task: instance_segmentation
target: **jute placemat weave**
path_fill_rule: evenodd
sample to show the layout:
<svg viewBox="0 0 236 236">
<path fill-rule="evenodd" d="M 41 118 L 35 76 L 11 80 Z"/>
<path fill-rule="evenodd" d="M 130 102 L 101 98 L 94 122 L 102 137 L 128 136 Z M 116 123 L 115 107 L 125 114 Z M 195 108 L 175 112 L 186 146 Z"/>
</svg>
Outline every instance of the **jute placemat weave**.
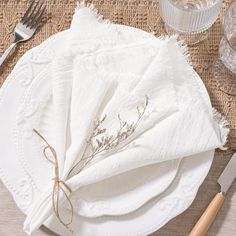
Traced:
<svg viewBox="0 0 236 236">
<path fill-rule="evenodd" d="M 212 65 L 218 54 L 218 46 L 222 35 L 222 31 L 221 27 L 222 17 L 226 7 L 230 1 L 228 0 L 224 2 L 221 12 L 220 17 L 211 29 L 209 38 L 205 41 L 194 47 L 189 47 L 189 51 L 191 56 L 194 67 L 201 77 L 207 88 L 213 104 L 229 121 L 231 130 L 228 145 L 231 149 L 236 149 L 236 97 L 228 95 L 220 90 L 219 85 L 212 75 L 211 70 Z M 149 32 L 155 32 L 156 36 L 166 34 L 163 23 L 159 15 L 158 0 L 93 0 L 88 2 L 92 2 L 103 16 L 115 23 L 128 25 L 139 28 Z M 8 59 L 1 69 L 0 80 L 0 86 L 7 76 L 12 70 L 19 58 L 29 49 L 39 44 L 50 36 L 69 27 L 76 4 L 76 0 L 45 0 L 47 4 L 47 15 L 44 20 L 44 24 L 34 37 L 29 41 L 18 46 Z M 23 15 L 27 8 L 29 0 L 0 0 L 0 36 L 1 40 L 0 49 L 0 54 L 2 54 L 12 40 L 14 28 L 16 23 Z"/>
</svg>

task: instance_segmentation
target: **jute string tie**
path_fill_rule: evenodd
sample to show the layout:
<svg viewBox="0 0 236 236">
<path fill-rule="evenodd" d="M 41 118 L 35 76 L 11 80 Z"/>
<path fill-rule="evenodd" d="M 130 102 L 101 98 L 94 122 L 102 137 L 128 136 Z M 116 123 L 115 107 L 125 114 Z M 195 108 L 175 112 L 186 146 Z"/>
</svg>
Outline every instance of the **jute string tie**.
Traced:
<svg viewBox="0 0 236 236">
<path fill-rule="evenodd" d="M 68 194 L 66 191 L 67 189 L 69 193 L 72 193 L 72 191 L 68 185 L 64 181 L 59 178 L 59 167 L 57 155 L 55 150 L 47 141 L 37 130 L 33 129 L 34 132 L 44 141 L 46 145 L 43 150 L 44 157 L 45 157 L 47 161 L 48 161 L 54 165 L 54 176 L 53 180 L 54 182 L 52 194 L 52 202 L 53 210 L 56 216 L 60 223 L 64 226 L 72 233 L 74 232 L 69 228 L 69 226 L 73 220 L 73 206 Z M 70 218 L 68 222 L 65 222 L 62 217 L 59 210 L 59 199 L 61 191 L 64 195 L 69 205 L 71 214 Z M 51 153 L 52 157 L 48 155 L 48 151 Z"/>
</svg>

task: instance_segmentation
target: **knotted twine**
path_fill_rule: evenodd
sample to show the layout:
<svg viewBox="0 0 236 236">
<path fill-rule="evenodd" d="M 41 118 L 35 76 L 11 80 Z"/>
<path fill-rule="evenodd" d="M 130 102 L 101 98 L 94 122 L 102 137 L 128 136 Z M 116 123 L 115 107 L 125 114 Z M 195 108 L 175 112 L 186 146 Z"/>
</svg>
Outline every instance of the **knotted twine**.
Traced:
<svg viewBox="0 0 236 236">
<path fill-rule="evenodd" d="M 44 141 L 46 145 L 43 150 L 44 157 L 45 157 L 47 161 L 48 161 L 54 165 L 54 176 L 52 180 L 54 181 L 53 189 L 52 194 L 52 202 L 53 210 L 56 216 L 60 223 L 64 226 L 72 233 L 74 232 L 69 228 L 69 226 L 73 220 L 73 206 L 68 193 L 64 190 L 68 190 L 70 194 L 72 191 L 68 185 L 64 181 L 59 178 L 59 167 L 57 155 L 55 150 L 47 141 L 37 130 L 33 129 L 34 132 Z M 61 217 L 59 209 L 59 202 L 60 192 L 62 192 L 65 196 L 70 208 L 71 215 L 69 221 L 67 222 Z M 48 155 L 47 151 L 51 151 L 52 157 Z M 53 160 L 50 159 L 53 158 Z"/>
</svg>

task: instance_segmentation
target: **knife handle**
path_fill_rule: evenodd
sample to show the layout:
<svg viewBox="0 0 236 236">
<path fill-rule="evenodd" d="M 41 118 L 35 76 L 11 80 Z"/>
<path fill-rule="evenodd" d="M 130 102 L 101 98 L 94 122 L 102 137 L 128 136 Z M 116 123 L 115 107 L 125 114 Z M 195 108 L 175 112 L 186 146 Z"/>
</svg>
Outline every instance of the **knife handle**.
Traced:
<svg viewBox="0 0 236 236">
<path fill-rule="evenodd" d="M 213 222 L 224 201 L 225 198 L 222 192 L 218 193 L 216 195 L 208 206 L 206 210 L 204 212 L 201 217 L 195 225 L 191 232 L 190 232 L 189 236 L 204 236 L 207 232 L 209 228 Z"/>
</svg>

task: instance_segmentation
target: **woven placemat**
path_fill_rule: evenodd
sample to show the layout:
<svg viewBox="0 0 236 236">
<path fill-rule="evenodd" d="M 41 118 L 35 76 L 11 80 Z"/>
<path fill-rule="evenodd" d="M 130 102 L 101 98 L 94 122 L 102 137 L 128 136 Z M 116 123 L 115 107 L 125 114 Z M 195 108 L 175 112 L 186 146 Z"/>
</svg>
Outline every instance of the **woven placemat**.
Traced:
<svg viewBox="0 0 236 236">
<path fill-rule="evenodd" d="M 227 94 L 221 91 L 218 83 L 214 78 L 211 72 L 211 68 L 214 61 L 218 55 L 218 47 L 222 34 L 221 24 L 225 9 L 230 1 L 224 1 L 220 16 L 216 23 L 211 27 L 209 38 L 195 47 L 189 47 L 189 51 L 191 56 L 194 68 L 198 72 L 205 84 L 210 95 L 212 103 L 229 121 L 231 130 L 228 145 L 231 149 L 236 149 L 236 97 Z M 128 25 L 139 28 L 149 32 L 155 32 L 156 36 L 166 34 L 163 23 L 159 15 L 159 5 L 158 0 L 95 0 L 86 2 L 92 2 L 104 17 L 115 23 Z M 47 15 L 44 20 L 44 24 L 34 37 L 29 41 L 18 46 L 8 59 L 1 69 L 0 80 L 0 86 L 7 76 L 12 70 L 19 58 L 29 49 L 39 44 L 50 36 L 69 27 L 76 4 L 76 0 L 46 0 L 47 6 Z M 27 8 L 29 0 L 2 0 L 0 3 L 0 35 L 1 39 L 0 50 L 0 54 L 2 54 L 11 41 L 16 22 L 22 17 Z"/>
</svg>

